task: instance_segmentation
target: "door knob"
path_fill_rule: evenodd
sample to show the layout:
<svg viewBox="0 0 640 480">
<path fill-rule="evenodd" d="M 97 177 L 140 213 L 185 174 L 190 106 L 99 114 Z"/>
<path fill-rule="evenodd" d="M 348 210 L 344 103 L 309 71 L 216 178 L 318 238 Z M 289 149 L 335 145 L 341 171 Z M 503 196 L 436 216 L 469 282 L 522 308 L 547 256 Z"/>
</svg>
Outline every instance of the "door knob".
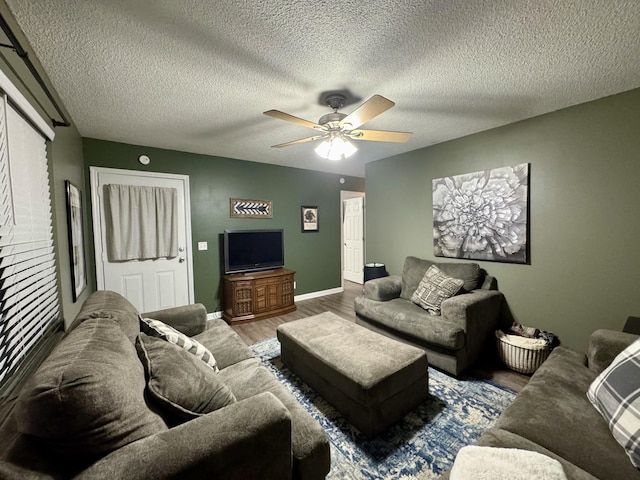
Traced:
<svg viewBox="0 0 640 480">
<path fill-rule="evenodd" d="M 180 257 L 178 261 L 180 262 L 178 263 L 182 263 L 186 260 L 185 259 L 184 257 Z"/>
</svg>

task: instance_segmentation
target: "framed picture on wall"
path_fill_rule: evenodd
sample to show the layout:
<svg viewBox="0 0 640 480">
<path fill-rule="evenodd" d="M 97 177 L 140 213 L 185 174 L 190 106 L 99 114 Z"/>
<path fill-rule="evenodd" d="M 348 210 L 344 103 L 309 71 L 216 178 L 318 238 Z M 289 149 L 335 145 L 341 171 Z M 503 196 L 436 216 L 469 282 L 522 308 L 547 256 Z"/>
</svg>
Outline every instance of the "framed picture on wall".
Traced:
<svg viewBox="0 0 640 480">
<path fill-rule="evenodd" d="M 301 206 L 301 220 L 302 232 L 319 232 L 319 227 L 318 206 Z"/>
<path fill-rule="evenodd" d="M 528 231 L 529 163 L 434 179 L 432 181 L 434 252 L 435 256 L 512 263 L 528 263 L 529 255 Z"/>
<path fill-rule="evenodd" d="M 230 198 L 230 218 L 273 218 L 273 208 L 272 201 L 268 200 L 242 199 L 238 198 Z"/>
<path fill-rule="evenodd" d="M 83 223 L 82 200 L 81 191 L 68 180 L 65 182 L 66 192 L 69 249 L 71 273 L 73 302 L 76 302 L 82 292 L 86 288 L 87 282 L 84 241 L 83 234 Z"/>
</svg>

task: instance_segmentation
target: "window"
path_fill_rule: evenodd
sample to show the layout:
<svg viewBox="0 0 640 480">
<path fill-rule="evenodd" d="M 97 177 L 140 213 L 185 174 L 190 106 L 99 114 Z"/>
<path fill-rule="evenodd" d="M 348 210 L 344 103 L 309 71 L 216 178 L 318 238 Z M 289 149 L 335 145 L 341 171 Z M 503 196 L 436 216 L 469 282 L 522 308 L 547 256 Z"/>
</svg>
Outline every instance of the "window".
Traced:
<svg viewBox="0 0 640 480">
<path fill-rule="evenodd" d="M 8 96 L 0 91 L 2 95 L 0 102 L 0 386 L 4 386 L 37 345 L 61 324 L 53 238 L 53 231 L 45 137 L 13 106 L 14 94 L 9 102 Z M 51 129 L 49 138 L 54 138 Z"/>
</svg>

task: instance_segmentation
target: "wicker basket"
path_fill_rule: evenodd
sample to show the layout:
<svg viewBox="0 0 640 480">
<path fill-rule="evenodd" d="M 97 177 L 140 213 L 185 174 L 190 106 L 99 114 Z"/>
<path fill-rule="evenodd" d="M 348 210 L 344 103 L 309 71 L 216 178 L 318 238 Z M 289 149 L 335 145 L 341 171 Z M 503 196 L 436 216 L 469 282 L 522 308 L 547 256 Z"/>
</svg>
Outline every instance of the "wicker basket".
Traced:
<svg viewBox="0 0 640 480">
<path fill-rule="evenodd" d="M 498 336 L 498 332 L 496 332 L 496 342 L 498 355 L 501 361 L 511 369 L 519 373 L 526 374 L 533 374 L 541 364 L 546 360 L 550 353 L 548 346 L 536 346 L 532 348 L 527 348 L 510 344 L 502 338 Z"/>
</svg>

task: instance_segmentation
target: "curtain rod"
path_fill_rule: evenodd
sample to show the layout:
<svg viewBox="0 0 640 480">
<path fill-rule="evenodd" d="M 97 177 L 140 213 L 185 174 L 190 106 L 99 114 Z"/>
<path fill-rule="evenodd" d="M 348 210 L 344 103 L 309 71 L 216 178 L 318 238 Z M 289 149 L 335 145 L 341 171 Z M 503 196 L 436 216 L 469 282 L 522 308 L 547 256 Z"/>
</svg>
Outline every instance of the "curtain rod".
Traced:
<svg viewBox="0 0 640 480">
<path fill-rule="evenodd" d="M 54 127 L 58 126 L 67 127 L 71 125 L 64 114 L 42 78 L 29 58 L 28 54 L 22 47 L 2 15 L 0 13 L 0 26 L 11 43 L 10 45 L 0 43 L 0 47 L 10 48 L 15 51 L 17 55 L 21 58 L 57 112 L 62 119 L 62 122 L 51 117 L 51 121 Z"/>
</svg>

